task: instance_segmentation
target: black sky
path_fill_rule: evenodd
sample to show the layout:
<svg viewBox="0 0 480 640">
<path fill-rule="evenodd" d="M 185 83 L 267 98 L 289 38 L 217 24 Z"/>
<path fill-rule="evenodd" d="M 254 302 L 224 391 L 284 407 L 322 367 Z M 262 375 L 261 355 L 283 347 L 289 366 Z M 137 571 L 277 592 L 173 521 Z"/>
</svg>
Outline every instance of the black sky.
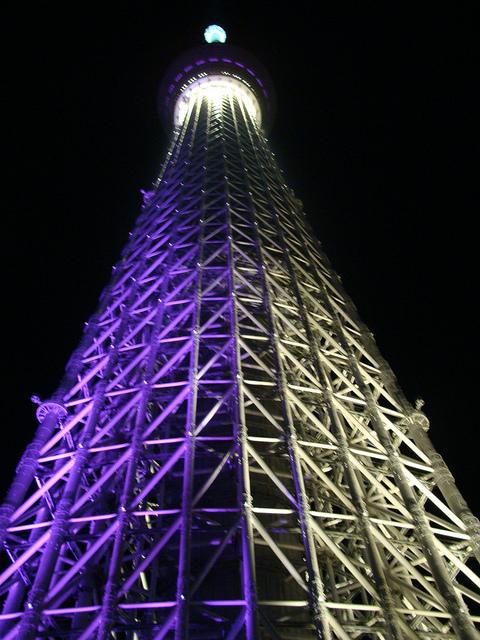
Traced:
<svg viewBox="0 0 480 640">
<path fill-rule="evenodd" d="M 418 15 L 418 6 L 361 3 L 331 10 L 315 3 L 290 3 L 288 12 L 277 3 L 184 3 L 166 9 L 162 2 L 124 3 L 98 9 L 99 3 L 64 4 L 63 8 L 40 2 L 28 9 L 22 4 L 5 21 L 8 43 L 4 61 L 8 117 L 4 117 L 4 200 L 2 253 L 4 281 L 3 387 L 2 494 L 35 427 L 31 393 L 47 398 L 54 388 L 108 277 L 139 211 L 140 193 L 156 176 L 166 148 L 166 138 L 156 114 L 156 90 L 163 73 L 177 54 L 200 43 L 204 26 L 214 21 L 226 27 L 231 42 L 252 51 L 269 69 L 278 93 L 277 118 L 269 138 L 288 182 L 301 200 L 326 250 L 411 402 L 422 396 L 431 424 L 430 436 L 451 467 L 465 496 L 475 510 L 479 439 L 476 413 L 478 366 L 476 313 L 478 234 L 475 228 L 478 209 L 471 186 L 479 171 L 474 132 L 479 106 L 474 102 L 478 71 L 474 57 L 475 32 L 473 14 L 440 14 Z"/>
</svg>

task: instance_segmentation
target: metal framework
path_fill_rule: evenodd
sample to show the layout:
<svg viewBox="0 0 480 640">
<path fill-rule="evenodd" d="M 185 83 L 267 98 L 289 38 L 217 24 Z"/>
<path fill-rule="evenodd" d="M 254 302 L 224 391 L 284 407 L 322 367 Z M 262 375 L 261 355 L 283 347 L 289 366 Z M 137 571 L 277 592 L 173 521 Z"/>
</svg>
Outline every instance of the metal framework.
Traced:
<svg viewBox="0 0 480 640">
<path fill-rule="evenodd" d="M 6 554 L 0 577 L 4 606 L 0 619 L 0 636 L 5 639 L 236 639 L 380 638 L 391 639 L 477 638 L 478 617 L 470 614 L 466 604 L 480 603 L 480 580 L 470 564 L 480 556 L 480 528 L 427 435 L 428 421 L 419 408 L 411 408 L 315 238 L 297 200 L 286 185 L 263 132 L 240 95 L 232 91 L 219 96 L 192 93 L 183 122 L 177 126 L 156 189 L 146 194 L 143 210 L 81 342 L 67 366 L 65 378 L 53 398 L 38 408 L 39 428 L 23 457 L 0 514 L 0 536 Z"/>
</svg>

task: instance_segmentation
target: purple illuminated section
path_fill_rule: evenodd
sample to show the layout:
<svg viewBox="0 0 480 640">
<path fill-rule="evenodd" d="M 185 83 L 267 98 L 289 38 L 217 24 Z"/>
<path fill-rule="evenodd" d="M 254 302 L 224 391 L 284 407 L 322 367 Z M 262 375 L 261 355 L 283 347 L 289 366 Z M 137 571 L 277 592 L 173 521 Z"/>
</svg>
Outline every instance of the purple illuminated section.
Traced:
<svg viewBox="0 0 480 640">
<path fill-rule="evenodd" d="M 237 491 L 243 486 L 235 456 L 240 438 L 240 419 L 233 398 L 240 365 L 234 348 L 236 306 L 231 271 L 236 267 L 232 255 L 225 258 L 223 273 L 218 270 L 217 243 L 205 240 L 202 190 L 184 200 L 185 184 L 177 169 L 184 170 L 193 151 L 187 134 L 168 158 L 157 191 L 144 194 L 145 210 L 127 246 L 122 262 L 114 270 L 108 299 L 96 320 L 89 323 L 68 382 L 38 429 L 37 438 L 8 497 L 13 508 L 4 511 L 3 537 L 25 540 L 0 575 L 0 588 L 19 577 L 22 585 L 9 593 L 0 620 L 0 635 L 7 640 L 33 638 L 43 617 L 70 619 L 77 638 L 108 637 L 111 620 L 126 611 L 171 611 L 161 625 L 166 635 L 174 627 L 182 638 L 193 610 L 205 608 L 240 609 L 229 616 L 211 615 L 215 624 L 245 627 L 249 640 L 255 637 L 253 600 L 255 590 L 249 534 Z M 163 564 L 174 548 L 181 548 L 173 570 L 178 571 L 177 592 L 168 597 L 127 602 L 121 600 L 142 583 L 160 560 Z M 246 558 L 237 560 L 237 586 L 225 597 L 215 598 L 201 592 L 203 582 L 223 555 L 239 547 Z M 120 581 L 119 566 L 123 543 L 132 523 L 147 530 L 151 523 L 162 523 L 161 533 L 140 552 L 131 573 Z M 198 538 L 206 564 L 203 572 L 190 586 L 191 539 L 198 535 L 192 525 L 192 517 L 206 526 L 207 539 Z M 83 580 L 91 566 L 104 574 L 97 605 L 89 595 L 98 586 L 80 588 L 72 606 L 71 585 Z M 209 463 L 209 473 L 196 478 L 186 462 L 196 449 L 195 458 Z M 182 223 L 193 216 L 197 239 L 186 253 L 181 247 L 189 240 Z M 152 506 L 168 483 L 169 496 L 176 496 L 177 506 Z M 70 558 L 69 535 L 89 538 L 88 544 Z M 159 467 L 141 463 L 145 451 L 163 455 Z M 205 155 L 205 144 L 200 135 L 193 140 L 193 148 Z M 90 475 L 90 465 L 107 459 L 100 474 Z M 208 180 L 206 156 L 196 169 Z M 224 236 L 233 223 L 226 219 L 218 226 Z M 202 502 L 216 484 L 217 499 Z M 176 76 L 176 82 L 183 82 L 192 65 Z M 38 465 L 48 473 L 37 485 Z M 146 472 L 139 487 L 136 464 Z M 189 287 L 195 281 L 200 293 L 194 296 Z M 22 579 L 26 572 L 32 574 L 31 586 Z M 54 573 L 56 563 L 62 564 L 62 571 Z M 216 521 L 229 523 L 226 531 Z M 210 258 L 217 264 L 210 273 Z M 30 456 L 35 450 L 36 459 L 33 465 Z M 169 203 L 178 203 L 174 213 Z"/>
</svg>

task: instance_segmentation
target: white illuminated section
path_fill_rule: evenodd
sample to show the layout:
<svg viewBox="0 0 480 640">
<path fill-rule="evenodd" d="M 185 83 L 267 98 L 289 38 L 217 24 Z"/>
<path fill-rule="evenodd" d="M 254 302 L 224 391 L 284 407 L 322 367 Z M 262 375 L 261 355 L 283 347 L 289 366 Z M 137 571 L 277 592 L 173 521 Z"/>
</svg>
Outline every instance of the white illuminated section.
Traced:
<svg viewBox="0 0 480 640">
<path fill-rule="evenodd" d="M 174 112 L 174 122 L 176 127 L 182 124 L 192 105 L 199 99 L 207 98 L 215 106 L 219 106 L 225 98 L 233 97 L 240 101 L 249 114 L 259 127 L 261 124 L 261 111 L 259 103 L 253 92 L 242 82 L 236 78 L 220 75 L 208 75 L 194 81 L 182 91 L 177 100 Z"/>
</svg>

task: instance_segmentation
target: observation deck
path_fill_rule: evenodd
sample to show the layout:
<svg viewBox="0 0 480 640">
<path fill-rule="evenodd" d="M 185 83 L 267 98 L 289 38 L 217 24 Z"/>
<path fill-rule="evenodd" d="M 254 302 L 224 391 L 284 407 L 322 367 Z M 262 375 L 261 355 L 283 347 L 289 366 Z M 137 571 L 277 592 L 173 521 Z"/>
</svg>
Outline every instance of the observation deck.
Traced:
<svg viewBox="0 0 480 640">
<path fill-rule="evenodd" d="M 158 95 L 158 110 L 165 126 L 169 130 L 172 125 L 177 126 L 183 121 L 190 99 L 206 92 L 210 97 L 220 98 L 227 93 L 240 94 L 248 107 L 249 113 L 263 131 L 268 132 L 272 126 L 275 110 L 275 94 L 273 84 L 268 73 L 262 64 L 248 52 L 238 47 L 225 43 L 219 39 L 214 40 L 196 48 L 190 50 L 178 57 L 168 70 L 160 87 Z M 205 33 L 206 39 L 208 28 Z"/>
</svg>

